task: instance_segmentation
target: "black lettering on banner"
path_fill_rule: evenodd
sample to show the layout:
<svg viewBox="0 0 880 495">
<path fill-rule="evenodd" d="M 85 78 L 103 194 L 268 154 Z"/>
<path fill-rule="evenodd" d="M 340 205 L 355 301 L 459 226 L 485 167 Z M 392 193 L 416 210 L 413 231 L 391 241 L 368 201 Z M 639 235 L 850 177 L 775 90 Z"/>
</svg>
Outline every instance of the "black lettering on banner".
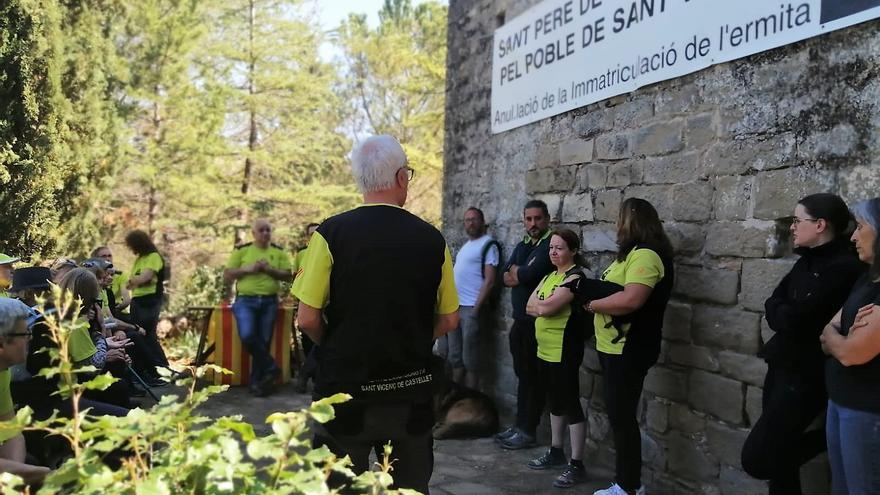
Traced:
<svg viewBox="0 0 880 495">
<path fill-rule="evenodd" d="M 779 12 L 775 13 L 749 21 L 742 26 L 725 24 L 719 27 L 719 50 L 722 51 L 729 47 L 736 48 L 744 44 L 764 39 L 772 36 L 811 23 L 810 3 L 803 3 L 795 7 L 790 3 L 781 5 Z"/>
<path fill-rule="evenodd" d="M 618 33 L 655 15 L 665 11 L 666 4 L 666 0 L 635 0 L 627 7 L 621 7 L 615 10 L 613 17 L 613 25 L 612 32 Z"/>
</svg>

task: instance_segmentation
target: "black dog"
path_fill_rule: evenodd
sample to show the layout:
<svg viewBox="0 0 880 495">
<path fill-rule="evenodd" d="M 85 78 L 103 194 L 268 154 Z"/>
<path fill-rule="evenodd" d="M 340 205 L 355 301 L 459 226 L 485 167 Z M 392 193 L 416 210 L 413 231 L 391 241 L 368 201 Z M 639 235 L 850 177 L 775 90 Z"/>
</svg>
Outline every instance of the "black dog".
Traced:
<svg viewBox="0 0 880 495">
<path fill-rule="evenodd" d="M 595 279 L 589 279 L 585 277 L 580 277 L 576 279 L 561 285 L 571 290 L 575 297 L 576 307 L 581 307 L 589 301 L 604 298 L 618 292 L 623 291 L 624 287 L 616 283 Z M 606 324 L 606 328 L 613 326 L 617 332 L 617 336 L 611 341 L 616 344 L 625 336 L 624 325 L 632 321 L 632 315 L 622 315 L 620 316 L 612 316 L 610 322 Z"/>
</svg>

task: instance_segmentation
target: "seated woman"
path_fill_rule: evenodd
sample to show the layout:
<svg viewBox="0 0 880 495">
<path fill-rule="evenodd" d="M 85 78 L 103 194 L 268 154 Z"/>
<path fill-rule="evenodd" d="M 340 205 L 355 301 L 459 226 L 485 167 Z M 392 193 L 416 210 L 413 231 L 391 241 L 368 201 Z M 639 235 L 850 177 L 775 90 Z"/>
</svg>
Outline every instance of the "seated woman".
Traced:
<svg viewBox="0 0 880 495">
<path fill-rule="evenodd" d="M 579 400 L 579 368 L 583 359 L 585 314 L 576 301 L 570 289 L 562 286 L 585 276 L 579 266 L 584 264 L 579 254 L 580 240 L 578 235 L 567 229 L 560 229 L 553 232 L 549 245 L 549 258 L 557 270 L 546 275 L 529 298 L 526 307 L 527 314 L 535 317 L 539 380 L 547 387 L 551 426 L 551 447 L 544 455 L 527 463 L 529 468 L 539 470 L 565 466 L 566 460 L 562 446 L 566 423 L 568 424 L 571 447 L 571 459 L 565 470 L 554 482 L 554 487 L 567 488 L 586 480 L 586 472 L 582 461 L 585 438 L 584 412 Z"/>
<path fill-rule="evenodd" d="M 828 401 L 824 383 L 824 358 L 818 338 L 824 326 L 842 306 L 857 279 L 864 273 L 866 266 L 858 258 L 849 239 L 852 216 L 845 202 L 837 195 L 822 193 L 805 196 L 796 206 L 790 228 L 795 251 L 800 257 L 765 303 L 765 318 L 774 335 L 764 346 L 762 355 L 769 365 L 763 388 L 762 415 L 754 425 L 742 449 L 742 465 L 745 471 L 756 478 L 769 480 L 769 495 L 801 495 L 800 466 L 826 449 L 824 429 L 807 429 L 823 411 Z"/>
<path fill-rule="evenodd" d="M 29 307 L 16 299 L 0 298 L 0 421 L 10 421 L 15 413 L 10 388 L 11 376 L 10 367 L 24 362 L 27 356 L 28 344 L 31 335 L 27 327 L 27 320 L 30 315 Z M 41 483 L 50 470 L 46 467 L 33 465 L 25 463 L 26 451 L 24 438 L 21 433 L 0 444 L 0 472 L 8 472 L 22 477 L 27 484 L 31 485 Z"/>
<path fill-rule="evenodd" d="M 129 340 L 104 336 L 96 303 L 98 299 L 99 289 L 98 280 L 90 270 L 85 268 L 77 268 L 70 271 L 61 279 L 60 286 L 62 292 L 82 301 L 82 306 L 71 310 L 68 314 L 62 316 L 67 319 L 79 319 L 87 321 L 88 326 L 80 325 L 71 333 L 68 344 L 71 360 L 82 365 L 90 364 L 102 372 L 109 372 L 117 378 L 123 378 L 130 359 L 125 351 L 125 346 L 129 345 Z M 123 407 L 131 408 L 127 384 L 121 380 L 111 385 L 108 389 L 102 391 L 92 390 L 87 392 L 86 397 L 95 400 Z"/>
<path fill-rule="evenodd" d="M 857 203 L 854 208 L 857 226 L 852 236 L 860 259 L 870 265 L 869 271 L 857 281 L 842 308 L 824 329 L 820 338 L 824 349 L 831 357 L 825 363 L 825 378 L 829 398 L 827 409 L 826 430 L 829 462 L 831 466 L 833 491 L 835 495 L 880 493 L 880 387 L 880 326 L 875 305 L 880 303 L 880 243 L 877 236 L 880 231 L 880 197 Z"/>
</svg>

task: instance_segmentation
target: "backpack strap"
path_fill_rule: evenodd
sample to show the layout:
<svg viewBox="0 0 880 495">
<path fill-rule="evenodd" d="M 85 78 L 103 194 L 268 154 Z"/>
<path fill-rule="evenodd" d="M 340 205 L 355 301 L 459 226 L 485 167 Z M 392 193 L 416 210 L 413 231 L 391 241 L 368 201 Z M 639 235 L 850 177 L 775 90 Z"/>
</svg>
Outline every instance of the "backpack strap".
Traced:
<svg viewBox="0 0 880 495">
<path fill-rule="evenodd" d="M 501 252 L 502 248 L 500 242 L 494 239 L 490 239 L 489 241 L 485 243 L 482 249 L 481 256 L 480 272 L 482 278 L 485 278 L 485 273 L 484 269 L 489 251 L 493 245 L 497 247 L 498 250 L 499 264 L 501 260 Z"/>
</svg>

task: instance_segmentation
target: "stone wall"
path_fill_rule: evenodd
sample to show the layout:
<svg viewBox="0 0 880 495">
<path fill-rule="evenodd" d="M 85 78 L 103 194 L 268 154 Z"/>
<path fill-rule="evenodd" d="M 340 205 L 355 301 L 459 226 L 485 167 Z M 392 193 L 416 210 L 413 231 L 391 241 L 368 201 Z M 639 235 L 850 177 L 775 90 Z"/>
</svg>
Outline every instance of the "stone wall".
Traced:
<svg viewBox="0 0 880 495">
<path fill-rule="evenodd" d="M 522 236 L 521 207 L 529 197 L 546 200 L 555 221 L 581 231 L 594 270 L 606 267 L 616 246 L 614 224 L 621 199 L 634 196 L 646 198 L 657 207 L 676 248 L 677 280 L 664 327 L 664 345 L 659 364 L 648 375 L 639 416 L 643 429 L 644 481 L 652 494 L 764 494 L 765 486 L 742 473 L 738 453 L 751 425 L 761 413 L 761 387 L 767 366 L 755 355 L 769 335 L 762 314 L 764 300 L 793 262 L 784 217 L 791 215 L 797 199 L 811 192 L 832 191 L 851 201 L 880 194 L 880 139 L 880 22 L 864 24 L 658 84 L 497 135 L 490 133 L 491 52 L 493 30 L 537 1 L 450 0 L 449 16 L 444 215 L 445 234 L 454 248 L 461 245 L 464 236 L 460 221 L 467 206 L 477 205 L 485 211 L 492 233 L 510 247 Z M 608 466 L 613 464 L 613 447 L 601 398 L 601 376 L 591 341 L 583 364 L 581 389 L 588 414 L 588 461 Z M 487 356 L 490 384 L 499 402 L 510 412 L 516 387 L 507 345 L 510 306 L 506 299 Z M 827 475 L 821 459 L 804 471 L 810 493 L 826 493 Z"/>
</svg>

